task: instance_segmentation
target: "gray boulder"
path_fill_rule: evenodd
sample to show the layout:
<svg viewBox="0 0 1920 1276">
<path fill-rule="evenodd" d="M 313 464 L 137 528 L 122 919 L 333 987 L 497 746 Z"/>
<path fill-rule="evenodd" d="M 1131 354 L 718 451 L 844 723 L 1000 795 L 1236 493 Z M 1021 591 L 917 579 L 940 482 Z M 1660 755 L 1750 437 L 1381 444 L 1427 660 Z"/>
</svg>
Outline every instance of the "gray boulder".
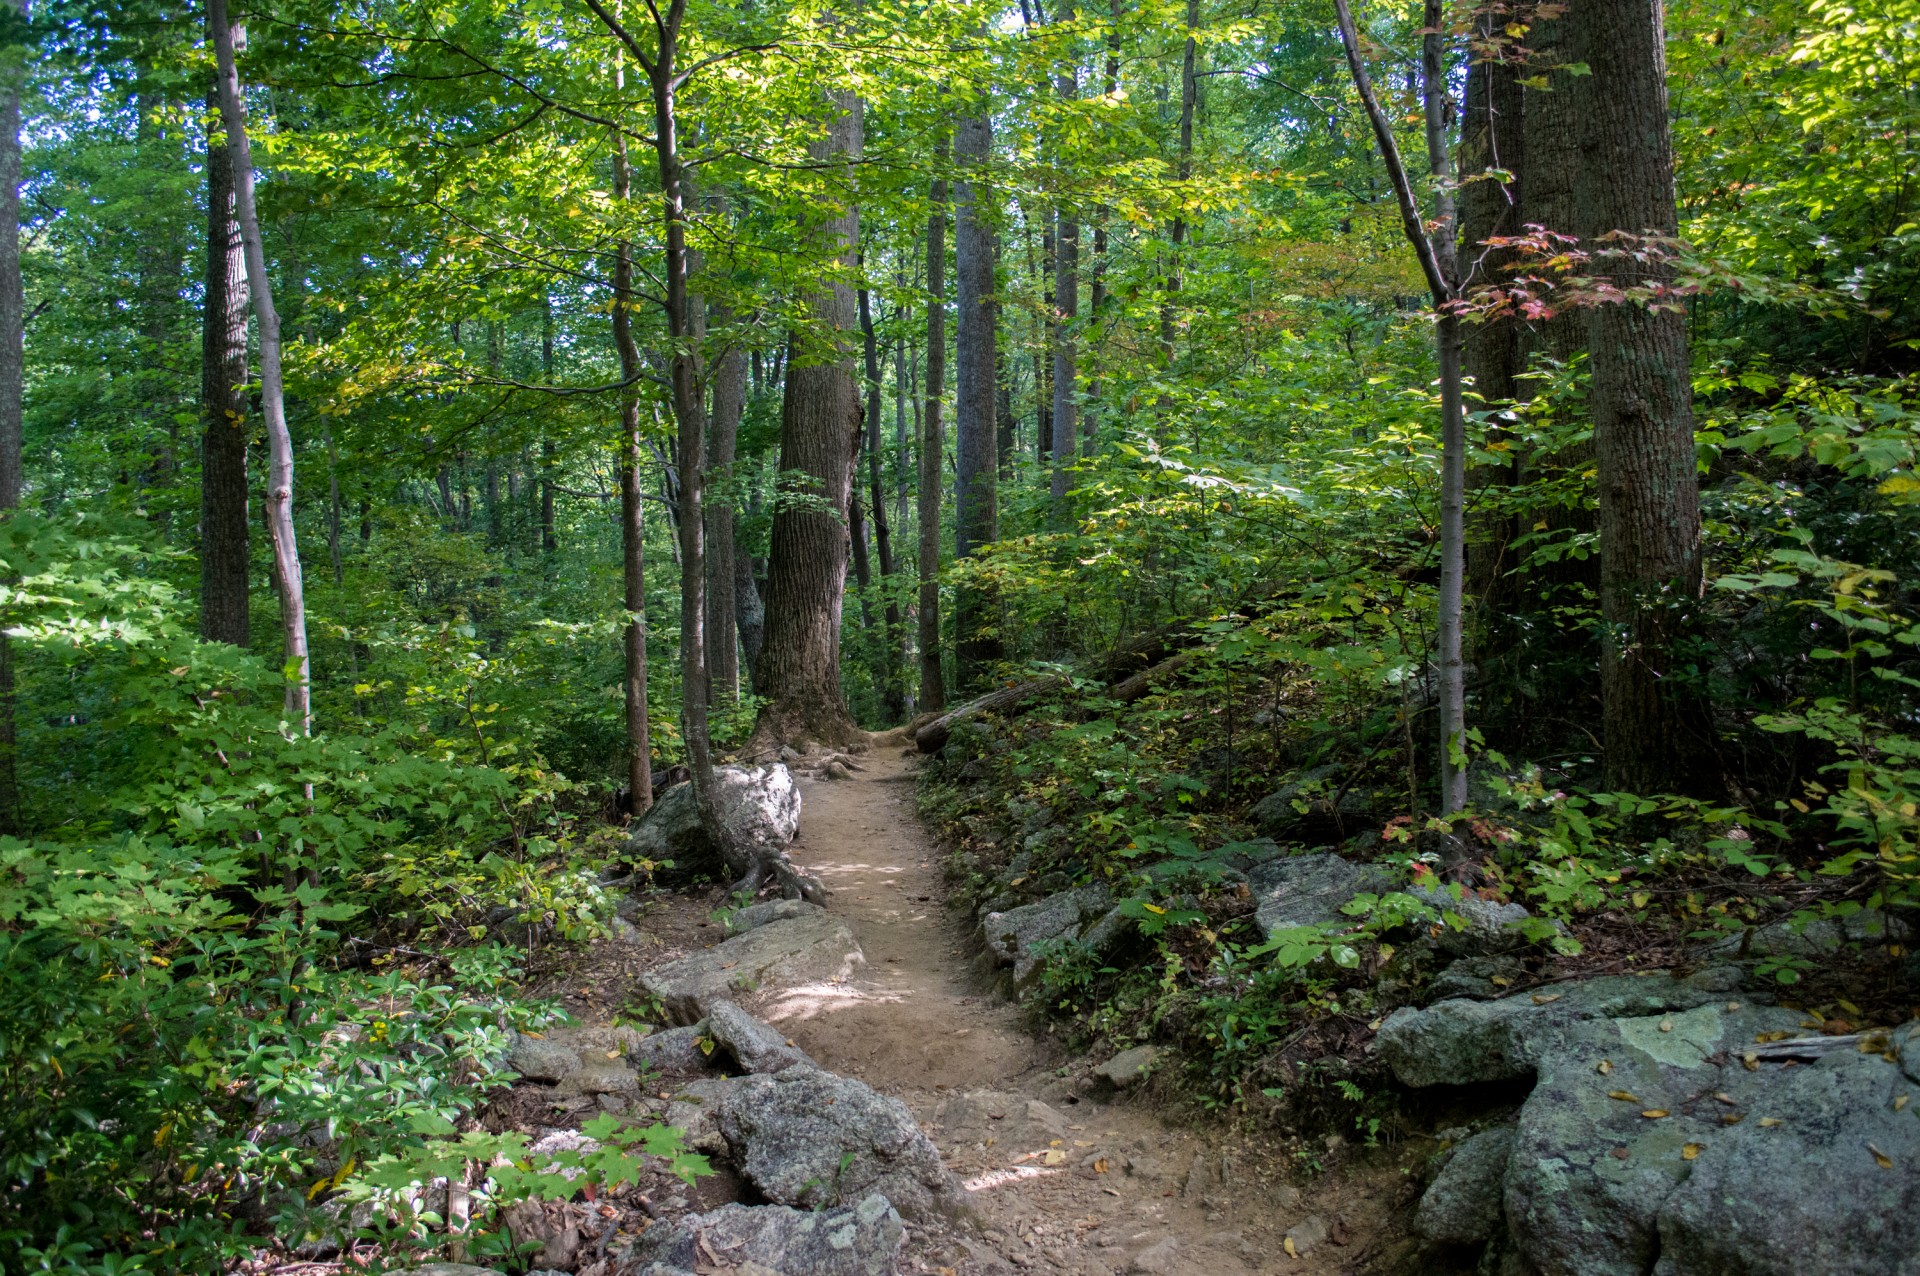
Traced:
<svg viewBox="0 0 1920 1276">
<path fill-rule="evenodd" d="M 1164 1051 L 1153 1045 L 1140 1045 L 1121 1052 L 1094 1069 L 1094 1075 L 1106 1081 L 1117 1089 L 1125 1089 L 1139 1082 L 1149 1075 Z"/>
<path fill-rule="evenodd" d="M 396 1272 L 391 1276 L 505 1276 L 496 1269 L 481 1267 L 469 1264 L 446 1262 L 435 1262 Z"/>
<path fill-rule="evenodd" d="M 634 1063 L 658 1072 L 680 1074 L 702 1072 L 709 1066 L 709 1054 L 700 1047 L 700 1040 L 708 1035 L 704 1021 L 691 1025 L 653 1033 L 640 1042 L 630 1056 Z"/>
<path fill-rule="evenodd" d="M 813 1208 L 843 1204 L 880 1191 L 909 1219 L 958 1211 L 963 1193 L 904 1104 L 859 1082 L 800 1064 L 778 1073 L 743 1078 L 720 1098 L 719 1127 L 744 1178 L 774 1202 Z"/>
<path fill-rule="evenodd" d="M 1661 970 L 1642 976 L 1612 976 L 1546 987 L 1492 1001 L 1447 1000 L 1424 1009 L 1405 1007 L 1391 1014 L 1376 1035 L 1375 1048 L 1401 1083 L 1412 1087 L 1519 1079 L 1533 1073 L 1542 1056 L 1588 1021 L 1685 1011 L 1725 999 L 1742 985 L 1739 971 L 1721 968 L 1702 971 L 1681 980 Z"/>
<path fill-rule="evenodd" d="M 673 1223 L 660 1223 L 648 1229 L 630 1250 L 627 1262 L 646 1272 L 650 1263 L 684 1271 L 720 1270 L 714 1256 L 724 1256 L 725 1269 L 771 1276 L 889 1276 L 905 1234 L 900 1215 L 883 1195 L 871 1194 L 846 1207 L 807 1212 L 777 1205 L 753 1206 L 730 1204 L 705 1214 L 691 1214 Z"/>
<path fill-rule="evenodd" d="M 1329 852 L 1278 859 L 1255 865 L 1249 873 L 1250 886 L 1257 903 L 1255 921 L 1265 939 L 1282 929 L 1348 920 L 1340 910 L 1356 895 L 1395 889 L 1392 873 L 1372 865 L 1358 865 Z"/>
<path fill-rule="evenodd" d="M 1329 765 L 1298 772 L 1288 783 L 1255 803 L 1250 813 L 1262 836 L 1293 842 L 1334 840 L 1353 834 L 1371 818 L 1371 794 L 1352 788 L 1341 794 L 1341 768 Z"/>
<path fill-rule="evenodd" d="M 1043 961 L 1043 946 L 1063 940 L 1078 938 L 1089 922 L 1107 913 L 1113 904 L 1111 890 L 1102 883 L 1090 883 L 1020 907 L 986 914 L 981 923 L 986 947 L 1000 965 L 1013 967 L 1015 986 L 1027 984 Z"/>
<path fill-rule="evenodd" d="M 1435 941 L 1442 952 L 1475 953 L 1523 947 L 1528 941 L 1513 928 L 1533 915 L 1518 903 L 1502 903 L 1481 898 L 1470 891 L 1462 891 L 1458 899 L 1450 891 L 1434 886 L 1417 886 L 1409 889 L 1409 894 L 1441 912 L 1447 925 Z"/>
<path fill-rule="evenodd" d="M 1454 1244 L 1478 1244 L 1494 1236 L 1500 1224 L 1503 1205 L 1503 1188 L 1515 1135 L 1512 1127 L 1498 1127 L 1475 1134 L 1460 1144 L 1420 1200 L 1414 1219 L 1414 1229 L 1429 1240 Z"/>
<path fill-rule="evenodd" d="M 631 1096 L 639 1093 L 640 1083 L 638 1074 L 623 1063 L 614 1061 L 594 1061 L 585 1063 L 577 1070 L 563 1078 L 556 1088 L 558 1093 L 565 1095 L 620 1095 Z"/>
<path fill-rule="evenodd" d="M 742 934 L 771 922 L 816 915 L 825 912 L 820 906 L 802 899 L 778 899 L 759 902 L 733 912 L 726 918 L 725 931 L 729 937 Z"/>
<path fill-rule="evenodd" d="M 796 1064 L 812 1064 L 813 1060 L 803 1051 L 789 1043 L 780 1032 L 728 1001 L 716 1001 L 709 1007 L 707 1017 L 708 1032 L 717 1043 L 728 1051 L 745 1071 L 752 1074 L 777 1072 Z"/>
<path fill-rule="evenodd" d="M 1792 956 L 1813 959 L 1832 956 L 1851 946 L 1867 947 L 1910 942 L 1913 928 L 1904 917 L 1881 910 L 1863 910 L 1840 919 L 1813 919 L 1798 923 L 1789 918 L 1755 929 L 1750 937 L 1743 932 L 1715 942 L 1708 950 L 1719 958 L 1738 957 Z"/>
<path fill-rule="evenodd" d="M 851 930 L 835 917 L 821 913 L 772 922 L 643 975 L 641 985 L 660 1000 L 668 1013 L 677 1023 L 689 1024 L 703 1017 L 710 1004 L 771 983 L 790 984 L 844 980 L 865 960 Z"/>
<path fill-rule="evenodd" d="M 776 763 L 753 767 L 732 765 L 715 768 L 715 796 L 721 819 L 734 834 L 751 845 L 774 850 L 787 846 L 797 833 L 802 798 L 786 765 Z M 690 783 L 681 783 L 666 790 L 633 828 L 624 851 L 628 859 L 672 860 L 684 864 L 716 859 L 720 853 L 701 826 Z"/>
<path fill-rule="evenodd" d="M 558 1082 L 580 1069 L 582 1062 L 579 1053 L 558 1041 L 515 1033 L 504 1062 L 507 1069 L 528 1080 L 546 1083 Z"/>
<path fill-rule="evenodd" d="M 1510 956 L 1487 955 L 1463 957 L 1452 962 L 1434 978 L 1428 990 L 1430 1001 L 1441 1001 L 1456 998 L 1491 1000 L 1511 995 L 1513 986 L 1524 978 L 1525 970 L 1520 960 Z"/>
<path fill-rule="evenodd" d="M 726 1154 L 727 1145 L 719 1130 L 719 1111 L 722 1100 L 742 1083 L 743 1078 L 711 1077 L 691 1082 L 672 1092 L 665 1117 L 665 1125 L 682 1130 L 686 1145 L 696 1151 L 719 1155 Z"/>
</svg>

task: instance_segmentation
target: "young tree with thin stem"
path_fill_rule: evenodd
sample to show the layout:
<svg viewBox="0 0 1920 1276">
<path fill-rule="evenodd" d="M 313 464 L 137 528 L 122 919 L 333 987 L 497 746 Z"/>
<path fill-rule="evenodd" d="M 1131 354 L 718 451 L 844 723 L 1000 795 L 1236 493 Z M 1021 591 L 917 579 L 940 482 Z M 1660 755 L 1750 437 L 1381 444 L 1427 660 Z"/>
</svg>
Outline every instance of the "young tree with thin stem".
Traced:
<svg viewBox="0 0 1920 1276">
<path fill-rule="evenodd" d="M 236 63 L 235 29 L 228 20 L 226 0 L 210 0 L 212 34 L 215 44 L 222 114 L 231 161 L 235 214 L 239 225 L 247 276 L 258 333 L 262 410 L 270 455 L 265 511 L 272 547 L 275 582 L 279 595 L 287 686 L 284 710 L 299 732 L 307 735 L 311 728 L 310 671 L 302 572 L 293 517 L 294 457 L 286 415 L 279 318 L 274 302 L 258 215 L 245 101 Z"/>
<path fill-rule="evenodd" d="M 1461 378 L 1460 284 L 1455 241 L 1457 224 L 1447 132 L 1448 89 L 1446 59 L 1448 40 L 1443 28 L 1444 8 L 1441 0 L 1426 0 L 1422 57 L 1422 84 L 1425 139 L 1435 194 L 1435 216 L 1429 230 L 1389 120 L 1381 106 L 1364 61 L 1348 0 L 1333 0 L 1351 77 L 1368 118 L 1400 210 L 1403 231 L 1419 260 L 1432 298 L 1441 394 L 1442 438 L 1441 513 L 1441 576 L 1437 624 L 1437 686 L 1440 721 L 1440 809 L 1446 815 L 1466 806 L 1464 679 L 1462 648 L 1465 563 L 1464 541 L 1465 431 Z"/>
</svg>

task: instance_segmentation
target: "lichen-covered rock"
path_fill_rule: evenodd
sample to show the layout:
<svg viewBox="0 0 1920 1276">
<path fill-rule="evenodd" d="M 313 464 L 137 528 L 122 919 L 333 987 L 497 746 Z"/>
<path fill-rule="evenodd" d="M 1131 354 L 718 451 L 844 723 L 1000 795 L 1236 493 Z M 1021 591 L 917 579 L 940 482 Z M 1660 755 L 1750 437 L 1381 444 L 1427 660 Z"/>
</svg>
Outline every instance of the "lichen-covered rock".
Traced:
<svg viewBox="0 0 1920 1276">
<path fill-rule="evenodd" d="M 1388 1017 L 1376 1037 L 1376 1050 L 1402 1084 L 1416 1087 L 1508 1080 L 1531 1075 L 1542 1055 L 1585 1022 L 1688 1010 L 1724 999 L 1742 985 L 1738 970 L 1712 968 L 1681 979 L 1661 970 L 1642 976 L 1611 976 L 1547 987 L 1490 1001 L 1447 1000 L 1423 1009 L 1404 1007 Z"/>
<path fill-rule="evenodd" d="M 762 766 L 723 766 L 715 769 L 715 797 L 721 819 L 734 834 L 749 845 L 778 851 L 792 841 L 797 831 L 802 800 L 789 769 L 781 763 Z M 680 783 L 666 790 L 633 828 L 624 853 L 629 859 L 672 860 L 685 865 L 717 859 L 719 852 L 701 826 L 690 783 Z"/>
<path fill-rule="evenodd" d="M 729 937 L 745 933 L 770 922 L 810 916 L 825 912 L 820 906 L 801 899 L 779 899 L 763 901 L 738 910 L 728 916 L 725 923 L 726 933 Z"/>
<path fill-rule="evenodd" d="M 1395 882 L 1390 872 L 1375 866 L 1355 864 L 1330 852 L 1275 859 L 1254 866 L 1249 873 L 1250 887 L 1257 902 L 1255 920 L 1264 938 L 1269 938 L 1279 930 L 1347 919 L 1341 910 L 1356 895 L 1394 889 Z"/>
<path fill-rule="evenodd" d="M 1704 1276 L 1730 1272 L 1750 1276 L 1862 1276 L 1920 1274 L 1920 1120 L 1893 1105 L 1912 1088 L 1899 1069 L 1877 1056 L 1843 1053 L 1789 1070 L 1768 1066 L 1755 1075 L 1736 1067 L 1726 1070 L 1747 1121 L 1700 1135 L 1703 1146 L 1684 1181 L 1666 1197 L 1658 1212 L 1659 1276 Z M 1755 1117 L 1771 1118 L 1780 1124 L 1762 1128 Z"/>
<path fill-rule="evenodd" d="M 1477 1244 L 1493 1237 L 1502 1218 L 1504 1181 L 1515 1135 L 1512 1127 L 1496 1127 L 1473 1135 L 1460 1144 L 1420 1200 L 1414 1219 L 1414 1229 L 1429 1240 L 1455 1244 Z"/>
<path fill-rule="evenodd" d="M 727 1270 L 751 1271 L 762 1276 L 886 1276 L 894 1270 L 894 1259 L 905 1236 L 901 1217 L 884 1195 L 871 1194 L 846 1207 L 809 1212 L 774 1205 L 752 1206 L 733 1204 L 649 1228 L 629 1251 L 628 1262 L 644 1270 L 653 1263 L 687 1271 L 716 1269 L 713 1256 L 723 1255 Z"/>
<path fill-rule="evenodd" d="M 751 1074 L 776 1072 L 796 1064 L 812 1064 L 813 1060 L 802 1050 L 788 1042 L 780 1032 L 728 1001 L 716 1001 L 709 1006 L 706 1021 L 711 1038 L 730 1053 L 744 1071 Z"/>
<path fill-rule="evenodd" d="M 981 923 L 987 949 L 1000 964 L 1013 966 L 1016 987 L 1029 981 L 1042 963 L 1045 945 L 1078 937 L 1089 921 L 1101 917 L 1112 907 L 1112 891 L 1102 883 L 1090 883 L 1017 908 L 986 914 Z"/>
<path fill-rule="evenodd" d="M 638 1074 L 623 1063 L 615 1061 L 597 1060 L 583 1063 L 580 1068 L 564 1077 L 556 1088 L 559 1094 L 576 1095 L 633 1095 L 639 1092 L 640 1087 Z"/>
<path fill-rule="evenodd" d="M 962 1201 L 960 1188 L 904 1104 L 857 1081 L 800 1064 L 778 1073 L 742 1078 L 719 1102 L 719 1127 L 744 1178 L 773 1202 L 807 1207 L 833 1206 L 881 1191 L 909 1219 L 957 1211 Z"/>
<path fill-rule="evenodd" d="M 689 1024 L 703 1017 L 709 1004 L 773 983 L 786 985 L 846 979 L 865 959 L 850 929 L 841 921 L 823 912 L 772 922 L 643 975 L 641 983 L 679 1024 Z"/>
<path fill-rule="evenodd" d="M 1866 947 L 1908 943 L 1913 937 L 1913 927 L 1906 918 L 1883 910 L 1865 909 L 1842 918 L 1785 919 L 1754 930 L 1751 935 L 1737 934 L 1714 943 L 1709 950 L 1718 958 L 1787 956 L 1815 959 L 1834 955 L 1851 945 Z"/>
</svg>

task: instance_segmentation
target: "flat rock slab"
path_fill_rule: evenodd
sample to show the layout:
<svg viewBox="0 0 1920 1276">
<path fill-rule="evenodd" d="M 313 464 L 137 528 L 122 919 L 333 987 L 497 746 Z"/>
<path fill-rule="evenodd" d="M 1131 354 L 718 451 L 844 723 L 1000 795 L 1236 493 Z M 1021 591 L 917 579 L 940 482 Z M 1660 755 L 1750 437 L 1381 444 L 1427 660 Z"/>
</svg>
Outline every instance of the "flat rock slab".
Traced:
<svg viewBox="0 0 1920 1276">
<path fill-rule="evenodd" d="M 890 1276 L 905 1232 L 901 1217 L 884 1195 L 872 1194 L 849 1206 L 810 1213 L 777 1205 L 751 1206 L 735 1204 L 650 1227 L 634 1245 L 622 1270 L 631 1266 L 663 1276 L 672 1271 L 741 1271 L 763 1276 Z M 715 1256 L 724 1256 L 724 1267 L 714 1265 Z"/>
<path fill-rule="evenodd" d="M 964 1193 L 901 1100 L 881 1094 L 861 1082 L 800 1064 L 776 1074 L 743 1078 L 725 1092 L 719 1103 L 719 1127 L 744 1178 L 771 1201 L 813 1209 L 855 1202 L 875 1192 L 883 1193 L 909 1219 L 959 1211 Z"/>
<path fill-rule="evenodd" d="M 763 901 L 735 911 L 728 916 L 725 923 L 726 934 L 730 937 L 744 933 L 775 921 L 818 915 L 826 911 L 818 905 L 799 899 L 780 899 Z"/>
<path fill-rule="evenodd" d="M 1551 986 L 1490 1001 L 1459 999 L 1443 1001 L 1425 1009 L 1403 1008 L 1391 1014 L 1376 1036 L 1376 1050 L 1402 1084 L 1415 1087 L 1510 1080 L 1532 1075 L 1540 1058 L 1578 1026 L 1589 1021 L 1682 1012 L 1726 1000 L 1742 986 L 1739 971 L 1713 968 L 1679 980 L 1663 970 L 1643 976 L 1621 975 Z"/>
<path fill-rule="evenodd" d="M 823 913 L 774 921 L 648 973 L 640 981 L 647 992 L 658 998 L 675 1023 L 690 1024 L 704 1017 L 710 1005 L 762 987 L 845 980 L 865 959 L 852 931 L 842 921 Z"/>
</svg>

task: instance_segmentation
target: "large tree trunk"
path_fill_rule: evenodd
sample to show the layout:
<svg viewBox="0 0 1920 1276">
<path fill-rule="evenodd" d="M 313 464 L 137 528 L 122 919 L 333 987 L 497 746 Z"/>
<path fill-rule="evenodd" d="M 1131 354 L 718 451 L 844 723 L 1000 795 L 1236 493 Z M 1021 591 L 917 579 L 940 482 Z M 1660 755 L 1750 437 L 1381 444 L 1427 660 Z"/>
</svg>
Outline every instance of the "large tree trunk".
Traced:
<svg viewBox="0 0 1920 1276">
<path fill-rule="evenodd" d="M 1181 100 L 1178 127 L 1178 149 L 1174 165 L 1179 197 L 1184 199 L 1192 171 L 1194 117 L 1197 105 L 1197 32 L 1200 27 L 1199 0 L 1187 0 L 1185 22 L 1187 34 L 1183 49 L 1181 77 Z M 1175 361 L 1178 319 L 1176 309 L 1183 282 L 1183 254 L 1188 225 L 1183 208 L 1176 211 L 1169 234 L 1168 258 L 1159 310 L 1159 335 L 1163 367 L 1170 371 Z M 1170 409 L 1170 402 L 1164 394 L 1160 398 L 1160 410 L 1163 418 Z"/>
<path fill-rule="evenodd" d="M 857 730 L 848 714 L 840 681 L 840 637 L 849 548 L 847 519 L 861 408 L 851 363 L 850 338 L 858 323 L 854 288 L 841 281 L 807 297 L 810 328 L 793 336 L 783 404 L 779 485 L 802 502 L 788 501 L 775 511 L 766 599 L 766 632 L 756 676 L 757 691 L 769 700 L 755 728 L 755 746 L 809 739 L 832 744 L 850 743 Z M 828 135 L 809 147 L 815 161 L 841 164 L 858 157 L 862 145 L 860 100 L 849 93 L 834 93 Z M 849 202 L 825 227 L 849 273 L 858 264 L 858 210 Z"/>
<path fill-rule="evenodd" d="M 864 344 L 864 359 L 867 385 L 866 444 L 874 537 L 884 598 L 883 618 L 885 626 L 881 672 L 883 707 L 888 726 L 901 721 L 904 715 L 904 688 L 901 661 L 902 626 L 898 599 L 893 587 L 895 564 L 885 486 L 883 437 L 881 429 L 883 394 L 877 339 L 869 292 L 864 288 L 859 291 L 859 312 Z"/>
<path fill-rule="evenodd" d="M 24 297 L 19 248 L 19 192 L 21 176 L 20 118 L 23 71 L 9 66 L 0 89 L 0 518 L 7 518 L 21 504 L 23 489 Z M 0 632 L 0 836 L 22 832 L 21 801 L 17 775 L 16 687 L 10 641 Z M 24 17 L 24 0 L 10 0 L 14 11 Z"/>
<path fill-rule="evenodd" d="M 1631 791 L 1710 791 L 1718 773 L 1711 725 L 1702 690 L 1685 668 L 1693 657 L 1682 649 L 1695 622 L 1702 586 L 1701 524 L 1685 316 L 1669 309 L 1656 313 L 1636 303 L 1595 306 L 1589 313 L 1590 393 L 1598 471 L 1603 642 L 1601 680 L 1608 785 Z M 1591 72 L 1582 112 L 1583 162 L 1577 187 L 1584 237 L 1596 252 L 1609 232 L 1677 234 L 1661 10 L 1646 0 L 1583 0 L 1569 11 Z M 1597 271 L 1623 289 L 1671 278 L 1671 268 L 1662 261 L 1625 254 L 1596 260 Z"/>
<path fill-rule="evenodd" d="M 1067 213 L 1061 213 L 1056 241 L 1056 259 L 1054 281 L 1055 308 L 1052 318 L 1052 423 L 1053 439 L 1050 484 L 1051 518 L 1056 529 L 1064 530 L 1068 523 L 1067 501 L 1068 471 L 1076 457 L 1076 408 L 1079 226 Z"/>
<path fill-rule="evenodd" d="M 213 134 L 210 127 L 206 165 L 208 215 L 203 314 L 202 384 L 201 591 L 201 637 L 244 647 L 249 643 L 249 570 L 247 346 L 248 298 L 245 261 L 234 209 L 231 161 L 224 133 Z M 209 93 L 209 115 L 219 113 L 218 89 Z"/>
<path fill-rule="evenodd" d="M 200 445 L 200 636 L 210 642 L 248 646 L 248 479 L 245 462 L 250 433 L 246 395 L 246 256 L 240 244 L 240 223 L 234 219 L 234 181 L 226 134 L 212 134 L 207 131 L 207 258 L 200 338 L 200 409 L 203 423 Z M 218 115 L 221 102 L 217 88 L 207 95 L 208 115 Z"/>
<path fill-rule="evenodd" d="M 274 305 L 254 195 L 254 181 L 243 96 L 235 62 L 235 31 L 228 21 L 225 0 L 209 0 L 219 70 L 222 114 L 227 132 L 237 215 L 241 233 L 247 275 L 259 337 L 262 404 L 269 449 L 269 469 L 266 501 L 284 639 L 284 667 L 290 672 L 284 709 L 302 735 L 311 731 L 310 670 L 304 607 L 303 579 L 293 520 L 293 450 L 285 412 L 278 315 Z"/>
<path fill-rule="evenodd" d="M 956 556 L 969 557 L 997 538 L 995 363 L 994 231 L 982 202 L 988 188 L 977 179 L 960 183 L 956 201 L 956 454 Z M 957 681 L 964 690 L 973 687 L 989 663 L 1000 658 L 1001 648 L 990 597 L 972 586 L 955 592 Z M 991 116 L 984 113 L 959 121 L 955 162 L 972 176 L 987 166 L 991 151 Z"/>
<path fill-rule="evenodd" d="M 736 610 L 735 515 L 730 494 L 707 503 L 707 640 L 709 651 L 710 703 L 735 702 L 740 692 Z M 747 361 L 744 353 L 732 339 L 723 337 L 724 345 L 709 369 L 711 380 L 710 464 L 712 472 L 726 483 L 725 493 L 732 493 L 739 427 L 743 417 L 747 383 Z M 709 310 L 709 329 L 725 329 L 733 320 L 729 308 L 715 303 Z"/>
<path fill-rule="evenodd" d="M 940 619 L 939 578 L 945 434 L 942 420 L 946 354 L 946 271 L 947 183 L 942 177 L 931 183 L 927 247 L 928 311 L 926 385 L 918 463 L 918 598 L 917 633 L 920 668 L 917 707 L 923 712 L 937 712 L 945 706 Z M 943 136 L 937 161 L 944 164 L 948 156 L 949 142 Z"/>
</svg>

